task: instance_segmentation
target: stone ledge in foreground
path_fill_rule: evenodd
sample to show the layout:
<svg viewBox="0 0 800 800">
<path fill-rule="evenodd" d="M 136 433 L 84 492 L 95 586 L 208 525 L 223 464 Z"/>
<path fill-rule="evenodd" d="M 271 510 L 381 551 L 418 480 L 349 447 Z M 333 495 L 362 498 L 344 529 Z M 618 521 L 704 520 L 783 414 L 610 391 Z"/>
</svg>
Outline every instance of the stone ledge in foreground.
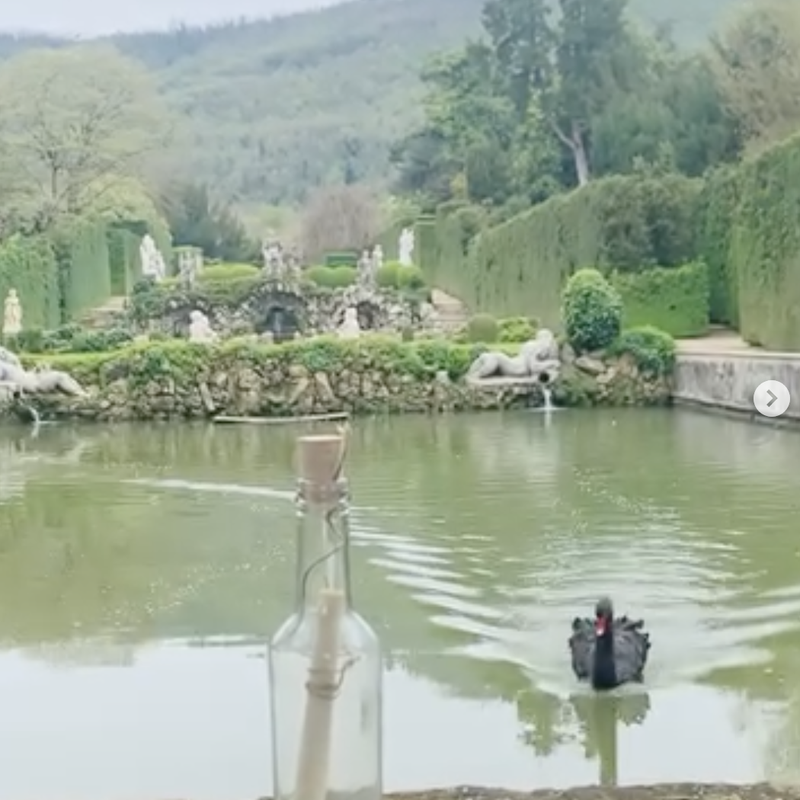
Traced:
<svg viewBox="0 0 800 800">
<path fill-rule="evenodd" d="M 385 795 L 386 800 L 696 800 L 700 798 L 704 800 L 800 800 L 800 787 L 777 786 L 767 783 L 745 784 L 733 784 L 675 783 L 620 787 L 586 786 L 560 790 L 550 789 L 541 789 L 528 792 L 489 787 L 461 786 L 410 792 L 393 792 Z"/>
</svg>

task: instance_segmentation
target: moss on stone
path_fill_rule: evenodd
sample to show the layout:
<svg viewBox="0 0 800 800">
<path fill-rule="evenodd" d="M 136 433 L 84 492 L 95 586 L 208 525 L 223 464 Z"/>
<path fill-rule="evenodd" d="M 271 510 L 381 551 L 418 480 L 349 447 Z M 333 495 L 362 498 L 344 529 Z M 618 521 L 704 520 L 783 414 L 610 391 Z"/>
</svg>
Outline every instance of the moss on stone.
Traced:
<svg viewBox="0 0 800 800">
<path fill-rule="evenodd" d="M 216 347 L 179 341 L 141 343 L 108 353 L 63 353 L 48 357 L 34 356 L 23 359 L 28 367 L 46 361 L 51 367 L 69 372 L 90 392 L 87 399 L 36 398 L 37 408 L 45 415 L 109 420 L 210 417 L 217 414 L 287 416 L 346 411 L 356 414 L 504 409 L 542 404 L 542 386 L 502 381 L 475 386 L 463 380 L 472 362 L 486 346 L 457 344 L 439 338 L 408 342 L 376 336 L 350 341 L 323 337 L 274 345 L 246 339 L 232 340 Z M 585 372 L 579 364 L 566 366 L 553 388 L 556 400 L 565 406 L 664 403 L 670 398 L 667 378 L 642 375 L 633 360 L 625 356 Z M 519 345 L 500 346 L 511 355 Z"/>
</svg>

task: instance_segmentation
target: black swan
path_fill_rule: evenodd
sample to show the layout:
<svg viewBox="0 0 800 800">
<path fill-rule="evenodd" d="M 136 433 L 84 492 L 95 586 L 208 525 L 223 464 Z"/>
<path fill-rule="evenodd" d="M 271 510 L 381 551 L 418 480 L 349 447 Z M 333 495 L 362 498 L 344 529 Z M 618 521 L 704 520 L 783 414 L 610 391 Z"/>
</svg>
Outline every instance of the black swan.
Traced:
<svg viewBox="0 0 800 800">
<path fill-rule="evenodd" d="M 569 640 L 573 670 L 579 680 L 590 680 L 594 689 L 603 690 L 612 689 L 625 683 L 642 681 L 650 645 L 649 635 L 643 631 L 644 622 L 631 620 L 626 617 L 614 618 L 613 606 L 609 598 L 603 598 L 596 604 L 594 620 L 575 618 L 572 624 L 572 634 Z"/>
</svg>

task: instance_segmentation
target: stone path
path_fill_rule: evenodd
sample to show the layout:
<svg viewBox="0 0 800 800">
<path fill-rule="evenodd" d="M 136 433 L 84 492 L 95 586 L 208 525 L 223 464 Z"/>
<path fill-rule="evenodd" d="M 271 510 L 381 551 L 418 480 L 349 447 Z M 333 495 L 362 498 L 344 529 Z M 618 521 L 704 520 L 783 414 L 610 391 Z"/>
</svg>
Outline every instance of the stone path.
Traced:
<svg viewBox="0 0 800 800">
<path fill-rule="evenodd" d="M 464 327 L 468 321 L 469 313 L 465 306 L 461 301 L 439 289 L 434 288 L 432 291 L 432 303 L 438 315 L 442 327 L 445 332 L 454 332 Z"/>
<path fill-rule="evenodd" d="M 737 332 L 730 329 L 718 326 L 712 326 L 707 336 L 695 338 L 677 340 L 677 349 L 678 355 L 695 356 L 746 356 L 752 358 L 800 358 L 800 353 L 792 352 L 769 351 L 749 344 L 742 339 Z"/>
</svg>

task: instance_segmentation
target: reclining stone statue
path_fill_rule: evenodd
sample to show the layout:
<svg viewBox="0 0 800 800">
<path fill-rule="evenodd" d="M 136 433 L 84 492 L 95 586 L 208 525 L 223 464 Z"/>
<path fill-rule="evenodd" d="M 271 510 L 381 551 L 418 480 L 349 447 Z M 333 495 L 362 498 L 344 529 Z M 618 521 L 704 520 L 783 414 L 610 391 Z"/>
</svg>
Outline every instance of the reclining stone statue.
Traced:
<svg viewBox="0 0 800 800">
<path fill-rule="evenodd" d="M 479 382 L 499 378 L 536 379 L 543 383 L 550 383 L 557 377 L 561 363 L 558 344 L 552 332 L 547 329 L 540 329 L 534 338 L 523 344 L 518 355 L 513 356 L 497 351 L 489 351 L 481 355 L 473 362 L 466 376 L 467 382 Z"/>
<path fill-rule="evenodd" d="M 0 347 L 0 382 L 12 385 L 17 390 L 21 393 L 40 394 L 50 394 L 59 393 L 75 397 L 86 397 L 87 393 L 74 378 L 67 373 L 59 370 L 54 370 L 46 365 L 39 365 L 31 371 L 25 370 L 22 366 L 19 358 L 8 349 Z"/>
</svg>

